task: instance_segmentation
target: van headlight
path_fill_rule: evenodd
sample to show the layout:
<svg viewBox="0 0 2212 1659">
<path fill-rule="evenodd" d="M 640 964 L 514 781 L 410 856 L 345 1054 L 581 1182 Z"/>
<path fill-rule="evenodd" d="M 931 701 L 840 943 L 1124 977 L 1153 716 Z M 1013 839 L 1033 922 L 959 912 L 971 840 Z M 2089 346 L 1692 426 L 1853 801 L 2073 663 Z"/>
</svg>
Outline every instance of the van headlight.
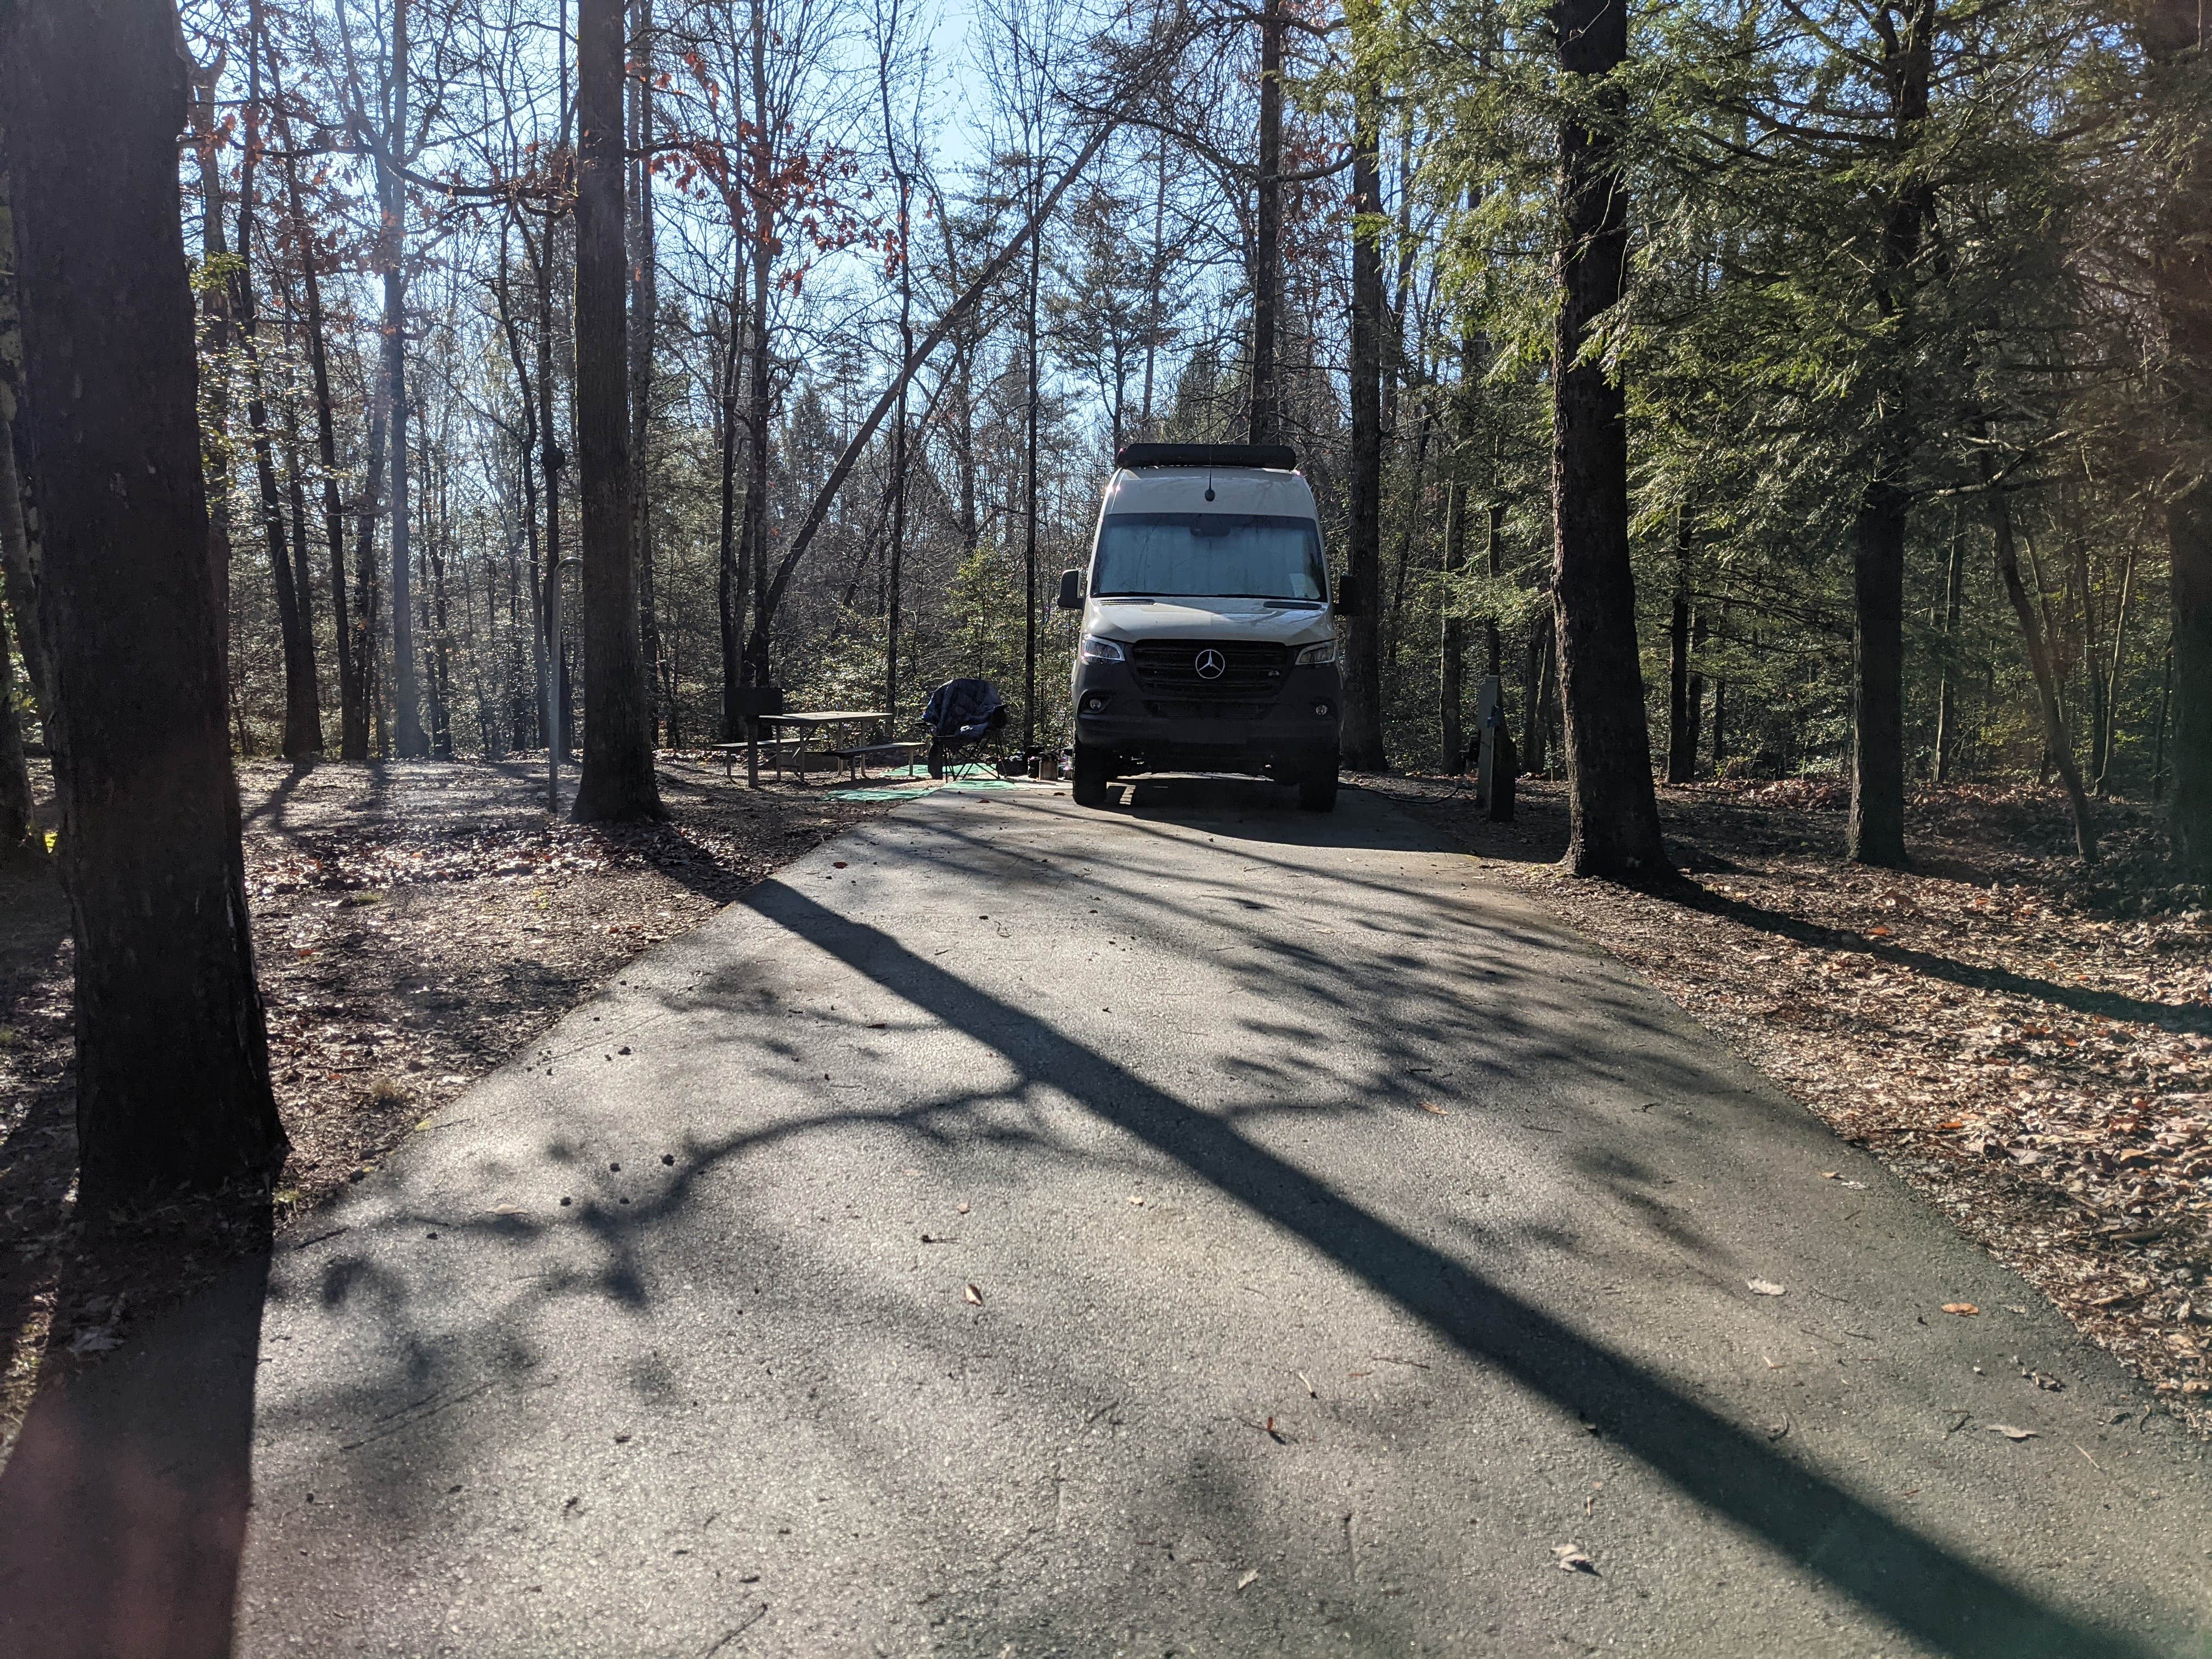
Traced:
<svg viewBox="0 0 2212 1659">
<path fill-rule="evenodd" d="M 1331 640 L 1304 647 L 1297 654 L 1296 662 L 1297 665 L 1317 665 L 1333 664 L 1337 659 L 1337 645 L 1335 641 Z"/>
<path fill-rule="evenodd" d="M 1081 642 L 1080 657 L 1085 662 L 1126 660 L 1126 652 L 1120 642 L 1097 635 L 1085 635 Z"/>
</svg>

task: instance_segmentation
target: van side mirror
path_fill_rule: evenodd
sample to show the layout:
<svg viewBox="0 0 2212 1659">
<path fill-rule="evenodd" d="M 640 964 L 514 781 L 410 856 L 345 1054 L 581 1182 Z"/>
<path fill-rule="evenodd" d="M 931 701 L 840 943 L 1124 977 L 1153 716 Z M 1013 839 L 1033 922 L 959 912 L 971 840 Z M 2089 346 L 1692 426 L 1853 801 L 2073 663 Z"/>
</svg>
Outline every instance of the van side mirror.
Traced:
<svg viewBox="0 0 2212 1659">
<path fill-rule="evenodd" d="M 1074 568 L 1061 572 L 1055 608 L 1063 611 L 1080 610 L 1082 605 L 1080 585 L 1081 573 Z"/>
<path fill-rule="evenodd" d="M 1364 597 L 1356 577 L 1347 574 L 1337 578 L 1334 586 L 1334 610 L 1338 616 L 1353 617 L 1361 615 L 1364 609 Z"/>
</svg>

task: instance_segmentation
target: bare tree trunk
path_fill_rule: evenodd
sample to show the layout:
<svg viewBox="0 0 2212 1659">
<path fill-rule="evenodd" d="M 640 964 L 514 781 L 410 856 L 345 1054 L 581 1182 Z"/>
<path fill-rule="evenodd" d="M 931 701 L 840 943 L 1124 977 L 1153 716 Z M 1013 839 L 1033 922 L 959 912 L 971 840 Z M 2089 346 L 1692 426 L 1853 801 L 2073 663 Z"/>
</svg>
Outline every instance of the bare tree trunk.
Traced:
<svg viewBox="0 0 2212 1659">
<path fill-rule="evenodd" d="M 539 683 L 550 770 L 556 774 L 559 763 L 569 757 L 569 724 L 563 713 L 568 704 L 558 605 L 562 556 L 560 480 L 567 459 L 559 444 L 556 422 L 552 270 L 555 255 L 555 227 L 550 220 L 533 249 L 526 229 L 526 252 L 532 256 L 538 300 L 537 380 L 538 456 L 544 482 L 545 547 L 537 602 L 546 666 Z M 556 799 L 549 803 L 549 811 L 558 811 Z"/>
<path fill-rule="evenodd" d="M 1725 777 L 1729 738 L 1727 694 L 1729 684 L 1725 676 L 1717 676 L 1714 682 L 1711 731 L 1712 768 L 1715 777 Z M 1722 628 L 1725 629 L 1728 612 L 1727 601 L 1723 598 L 1720 616 Z"/>
<path fill-rule="evenodd" d="M 249 3 L 249 53 L 243 163 L 240 179 L 236 264 L 230 276 L 231 302 L 248 375 L 248 422 L 278 618 L 286 686 L 286 704 L 281 753 L 295 763 L 318 757 L 324 750 L 313 638 L 295 574 L 276 471 L 261 349 L 258 306 L 252 270 L 256 173 L 262 143 L 260 88 L 262 14 L 259 0 Z"/>
<path fill-rule="evenodd" d="M 581 516 L 581 564 L 586 703 L 583 761 L 573 813 L 579 822 L 626 822 L 664 817 L 654 769 L 650 700 L 638 629 L 639 600 L 628 438 L 623 125 L 623 7 L 621 0 L 580 0 L 577 15 L 576 426 Z"/>
<path fill-rule="evenodd" d="M 899 731 L 900 641 L 902 617 L 903 565 L 909 468 L 909 376 L 899 386 L 892 441 L 890 525 L 884 607 L 886 622 L 884 706 L 890 735 Z M 899 280 L 902 367 L 913 352 L 912 178 L 901 155 L 890 98 L 891 58 L 898 40 L 899 0 L 892 0 L 878 44 L 878 89 L 884 140 L 896 190 L 896 254 Z"/>
<path fill-rule="evenodd" d="M 376 552 L 376 526 L 384 511 L 385 477 L 389 436 L 388 386 L 375 396 L 371 413 L 367 449 L 367 469 L 362 495 L 356 504 L 355 569 L 356 602 L 352 611 L 356 619 L 355 659 L 360 678 L 362 708 L 364 759 L 367 756 L 369 718 L 374 714 L 380 727 L 375 749 L 380 757 L 386 752 L 377 680 L 378 658 L 376 621 L 380 598 Z"/>
<path fill-rule="evenodd" d="M 1964 574 L 1965 530 L 1962 525 L 1954 529 L 1948 552 L 1943 625 L 1943 655 L 1941 669 L 1934 779 L 1939 786 L 1950 782 L 1956 743 L 1956 664 L 1957 638 L 1961 617 Z"/>
<path fill-rule="evenodd" d="M 1463 725 L 1466 623 L 1447 586 L 1443 619 L 1439 682 L 1439 720 L 1441 739 L 1437 769 L 1446 775 L 1457 775 L 1464 769 L 1466 746 Z M 1447 488 L 1445 537 L 1442 564 L 1447 577 L 1463 570 L 1466 561 L 1466 519 L 1471 505 L 1471 491 L 1464 477 L 1454 477 Z M 1464 467 L 1468 422 L 1462 412 L 1460 421 L 1459 467 Z M 1463 404 L 1471 394 L 1464 381 L 1464 366 L 1458 399 Z"/>
<path fill-rule="evenodd" d="M 1692 701 L 1691 659 L 1692 536 L 1686 511 L 1678 508 L 1675 582 L 1672 599 L 1669 629 L 1669 718 L 1667 781 L 1671 786 L 1689 783 L 1696 775 L 1699 709 Z"/>
<path fill-rule="evenodd" d="M 1354 90 L 1352 189 L 1352 286 L 1349 362 L 1352 426 L 1347 574 L 1356 583 L 1364 603 L 1346 624 L 1341 753 L 1343 764 L 1356 770 L 1382 771 L 1389 766 L 1382 724 L 1380 538 L 1382 459 L 1382 410 L 1383 278 L 1380 250 L 1371 220 L 1382 210 L 1378 156 L 1381 88 L 1363 71 Z"/>
<path fill-rule="evenodd" d="M 2100 799 L 2107 794 L 2113 756 L 2119 701 L 2119 686 L 2127 619 L 2136 562 L 2136 549 L 2130 544 L 2124 563 L 2122 588 L 2114 617 L 2112 643 L 2102 701 L 2104 717 L 2098 748 L 2094 793 Z"/>
<path fill-rule="evenodd" d="M 1997 479 L 1985 448 L 1979 464 L 1994 538 L 1996 566 L 2018 621 L 2035 685 L 2046 745 L 2067 791 L 2079 852 L 2085 863 L 2096 863 L 2098 853 L 2090 807 L 2066 732 L 2057 693 L 2055 672 L 2041 623 L 2021 577 L 2008 491 Z"/>
<path fill-rule="evenodd" d="M 305 325 L 315 403 L 317 452 L 322 471 L 322 508 L 328 545 L 341 709 L 341 758 L 353 763 L 367 760 L 367 702 L 348 612 L 343 538 L 343 515 L 338 485 L 335 423 L 328 362 L 326 323 L 321 297 L 317 251 L 301 201 L 288 123 L 283 131 L 289 204 L 300 249 L 306 310 Z"/>
<path fill-rule="evenodd" d="M 42 490 L 42 630 L 52 647 L 66 737 L 60 787 L 63 855 L 75 940 L 80 1205 L 88 1215 L 273 1175 L 287 1148 L 273 1100 L 243 879 L 239 808 L 230 769 L 196 394 L 193 302 L 186 275 L 174 167 L 188 90 L 173 9 L 131 0 L 83 0 L 65 9 L 18 7 L 0 15 L 0 100 L 9 118 L 3 164 L 13 178 L 30 460 Z"/>
<path fill-rule="evenodd" d="M 766 22 L 762 0 L 750 0 L 750 53 L 756 137 L 753 145 L 752 335 L 748 428 L 750 444 L 744 551 L 750 556 L 754 612 L 747 647 L 748 671 L 755 684 L 770 684 L 769 653 L 774 608 L 770 595 L 768 525 L 769 424 L 773 405 L 769 307 L 775 245 L 769 210 L 774 137 L 767 107 Z"/>
<path fill-rule="evenodd" d="M 1255 445 L 1275 442 L 1279 430 L 1279 407 L 1276 391 L 1278 319 L 1281 299 L 1281 172 L 1284 38 L 1283 0 L 1262 0 L 1260 19 L 1261 37 L 1256 194 L 1252 270 L 1254 332 L 1248 416 L 1248 441 Z M 1379 597 L 1370 587 L 1368 607 L 1371 615 Z"/>
<path fill-rule="evenodd" d="M 410 537 L 411 525 L 406 356 L 405 270 L 406 192 L 398 166 L 406 155 L 409 124 L 410 0 L 393 0 L 391 88 L 392 106 L 385 132 L 391 163 L 379 167 L 386 234 L 384 253 L 384 340 L 389 427 L 391 598 L 394 747 L 401 759 L 422 758 L 428 750 L 422 725 L 414 629 Z"/>
<path fill-rule="evenodd" d="M 525 733 L 532 727 L 550 730 L 544 717 L 550 702 L 538 511 L 538 466 L 541 452 L 541 434 L 536 388 L 522 349 L 519 321 L 513 301 L 507 225 L 502 224 L 498 278 L 494 286 L 502 331 L 517 380 L 522 428 L 519 441 L 518 476 L 524 498 L 523 521 L 529 576 L 532 692 L 526 720 L 519 697 L 514 732 L 515 747 L 529 747 Z"/>
<path fill-rule="evenodd" d="M 739 427 L 738 400 L 746 324 L 744 300 L 744 270 L 742 262 L 732 276 L 727 316 L 728 336 L 721 365 L 719 410 L 720 426 L 717 583 L 723 710 L 721 733 L 724 741 L 736 741 L 744 734 L 738 690 L 743 683 L 743 628 L 747 585 L 740 561 L 737 473 Z"/>
<path fill-rule="evenodd" d="M 1024 752 L 1036 743 L 1037 582 L 1038 425 L 1041 403 L 1039 332 L 1042 232 L 1030 236 L 1026 324 L 1027 343 L 1024 489 L 1024 682 L 1022 740 Z M 1033 166 L 1032 211 L 1035 215 L 1036 191 L 1042 188 L 1041 160 Z M 902 375 L 900 392 L 902 398 L 908 377 Z"/>
<path fill-rule="evenodd" d="M 1571 839 L 1565 862 L 1574 873 L 1649 882 L 1672 873 L 1658 820 L 1637 638 L 1633 579 L 1630 562 L 1625 394 L 1601 363 L 1583 356 L 1590 330 L 1620 301 L 1627 251 L 1627 201 L 1616 135 L 1570 118 L 1561 128 L 1559 194 L 1564 220 L 1555 337 L 1553 477 L 1555 557 L 1553 586 L 1559 680 L 1564 694 Z M 1583 77 L 1608 76 L 1627 58 L 1626 9 L 1606 0 L 1563 0 L 1552 14 L 1562 71 Z M 1619 118 L 1626 94 L 1610 88 L 1599 94 L 1601 122 Z"/>
</svg>

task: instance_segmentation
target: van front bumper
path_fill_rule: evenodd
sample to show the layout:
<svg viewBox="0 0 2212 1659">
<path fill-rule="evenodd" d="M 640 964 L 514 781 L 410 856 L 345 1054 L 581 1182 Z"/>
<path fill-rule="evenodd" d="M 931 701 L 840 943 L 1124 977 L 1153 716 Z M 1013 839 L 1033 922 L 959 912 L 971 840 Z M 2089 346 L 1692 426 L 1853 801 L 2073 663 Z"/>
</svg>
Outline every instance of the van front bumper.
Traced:
<svg viewBox="0 0 2212 1659">
<path fill-rule="evenodd" d="M 1216 770 L 1267 773 L 1294 778 L 1336 761 L 1341 721 L 1342 689 L 1335 665 L 1292 666 L 1267 692 L 1194 697 L 1146 690 L 1127 662 L 1079 662 L 1073 684 L 1076 741 L 1111 752 L 1116 771 Z"/>
</svg>

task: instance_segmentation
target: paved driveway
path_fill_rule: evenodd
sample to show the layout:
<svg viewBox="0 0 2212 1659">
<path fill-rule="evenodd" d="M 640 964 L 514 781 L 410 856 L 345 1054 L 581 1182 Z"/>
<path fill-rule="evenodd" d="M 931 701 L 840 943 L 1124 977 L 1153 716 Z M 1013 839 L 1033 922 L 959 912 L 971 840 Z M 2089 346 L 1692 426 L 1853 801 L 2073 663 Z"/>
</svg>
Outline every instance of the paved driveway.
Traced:
<svg viewBox="0 0 2212 1659">
<path fill-rule="evenodd" d="M 1314 818 L 1272 785 L 1166 780 L 1092 813 L 1049 788 L 935 795 L 821 849 L 630 971 L 418 1135 L 313 1237 L 164 1323 L 40 1410 L 0 1486 L 0 1647 L 12 1652 L 732 1655 L 1303 1653 L 2203 1656 L 2212 1618 L 2212 1486 L 2204 1455 L 2036 1296 L 1643 986 L 1371 795 Z"/>
</svg>

